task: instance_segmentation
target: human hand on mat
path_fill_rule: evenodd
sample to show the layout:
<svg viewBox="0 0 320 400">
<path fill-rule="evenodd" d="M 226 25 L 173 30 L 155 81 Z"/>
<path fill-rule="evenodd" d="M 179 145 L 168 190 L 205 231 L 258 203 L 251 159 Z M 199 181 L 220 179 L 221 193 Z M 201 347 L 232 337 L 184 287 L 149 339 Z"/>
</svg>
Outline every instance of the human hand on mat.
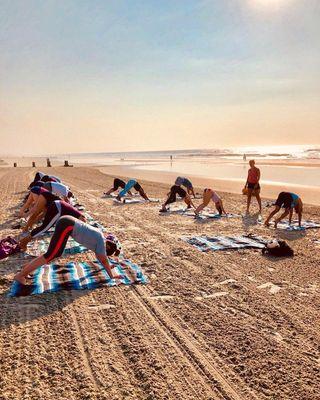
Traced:
<svg viewBox="0 0 320 400">
<path fill-rule="evenodd" d="M 27 245 L 30 241 L 31 240 L 31 236 L 29 235 L 23 238 L 19 241 L 19 245 L 22 251 L 25 251 L 27 249 Z"/>
</svg>

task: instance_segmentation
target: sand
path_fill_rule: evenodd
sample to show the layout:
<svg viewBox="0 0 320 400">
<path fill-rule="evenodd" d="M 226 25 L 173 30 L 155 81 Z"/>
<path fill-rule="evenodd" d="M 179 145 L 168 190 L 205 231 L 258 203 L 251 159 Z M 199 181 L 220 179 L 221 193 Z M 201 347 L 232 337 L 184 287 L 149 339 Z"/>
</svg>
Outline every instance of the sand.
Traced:
<svg viewBox="0 0 320 400">
<path fill-rule="evenodd" d="M 111 186 L 112 178 L 93 168 L 52 168 L 46 170 L 63 178 L 90 212 L 121 239 L 126 255 L 141 265 L 151 282 L 145 286 L 102 288 L 91 291 L 73 291 L 23 298 L 8 298 L 6 294 L 14 274 L 24 262 L 19 255 L 0 262 L 0 294 L 1 298 L 0 337 L 0 400 L 39 399 L 47 400 L 92 399 L 219 399 L 238 400 L 272 399 L 309 400 L 320 399 L 320 333 L 319 329 L 320 247 L 312 241 L 320 238 L 320 231 L 309 231 L 304 234 L 283 232 L 280 236 L 289 242 L 296 254 L 293 259 L 269 260 L 256 250 L 201 253 L 180 239 L 184 235 L 203 234 L 231 234 L 253 232 L 271 238 L 276 232 L 256 224 L 254 216 L 249 220 L 233 219 L 198 223 L 191 218 L 174 215 L 158 215 L 159 204 L 114 206 L 112 201 L 101 197 L 103 191 Z M 30 168 L 0 168 L 1 236 L 17 233 L 10 229 L 15 211 L 34 170 Z M 245 200 L 241 195 L 222 193 L 228 211 L 237 213 L 245 211 Z M 146 182 L 144 186 L 150 196 L 163 198 L 169 185 Z M 306 217 L 319 219 L 319 208 L 306 206 Z M 88 258 L 88 254 L 64 259 L 63 261 Z"/>
</svg>

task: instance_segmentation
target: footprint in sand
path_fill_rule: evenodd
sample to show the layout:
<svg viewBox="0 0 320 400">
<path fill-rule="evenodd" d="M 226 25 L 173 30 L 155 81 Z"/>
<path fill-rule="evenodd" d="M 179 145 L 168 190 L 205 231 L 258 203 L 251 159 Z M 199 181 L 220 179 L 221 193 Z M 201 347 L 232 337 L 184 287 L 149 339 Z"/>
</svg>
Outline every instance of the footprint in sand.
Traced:
<svg viewBox="0 0 320 400">
<path fill-rule="evenodd" d="M 257 289 L 269 289 L 269 293 L 273 294 L 277 294 L 281 289 L 281 287 L 272 283 L 273 282 L 267 282 L 267 283 L 257 286 Z"/>
<path fill-rule="evenodd" d="M 88 308 L 89 310 L 94 311 L 107 310 L 111 309 L 116 308 L 116 306 L 112 304 L 103 304 L 99 305 L 89 305 Z"/>
</svg>

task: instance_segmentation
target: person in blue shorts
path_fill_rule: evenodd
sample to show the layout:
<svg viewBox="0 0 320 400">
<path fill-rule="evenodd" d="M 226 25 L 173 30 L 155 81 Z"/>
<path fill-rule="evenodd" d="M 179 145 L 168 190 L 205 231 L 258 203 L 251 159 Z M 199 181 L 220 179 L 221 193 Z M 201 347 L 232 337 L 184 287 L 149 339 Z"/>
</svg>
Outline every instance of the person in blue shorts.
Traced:
<svg viewBox="0 0 320 400">
<path fill-rule="evenodd" d="M 270 221 L 273 216 L 279 212 L 282 207 L 286 210 L 274 221 L 275 229 L 277 226 L 277 224 L 287 216 L 289 215 L 289 225 L 292 221 L 293 211 L 294 209 L 298 215 L 299 227 L 301 227 L 302 214 L 303 210 L 303 204 L 301 198 L 296 194 L 289 192 L 281 192 L 278 197 L 275 203 L 275 208 L 269 215 L 265 222 L 265 225 L 268 226 L 270 225 Z"/>
</svg>

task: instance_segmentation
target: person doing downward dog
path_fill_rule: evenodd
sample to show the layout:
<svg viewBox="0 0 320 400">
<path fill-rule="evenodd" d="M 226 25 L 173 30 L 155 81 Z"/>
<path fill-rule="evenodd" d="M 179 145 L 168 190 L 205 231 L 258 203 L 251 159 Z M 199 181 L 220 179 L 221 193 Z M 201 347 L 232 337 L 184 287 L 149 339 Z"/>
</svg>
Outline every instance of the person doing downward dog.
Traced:
<svg viewBox="0 0 320 400">
<path fill-rule="evenodd" d="M 42 235 L 48 231 L 57 221 L 61 216 L 67 215 L 72 216 L 78 219 L 85 220 L 85 216 L 75 208 L 68 203 L 61 200 L 56 200 L 42 207 L 35 210 L 35 215 L 38 216 L 39 214 L 39 209 L 40 209 L 41 218 L 44 213 L 44 216 L 42 224 L 31 231 L 29 235 L 20 240 L 19 244 L 22 249 L 25 249 L 28 243 L 32 240 Z M 29 229 L 34 224 L 29 223 L 27 226 Z M 24 228 L 25 231 L 28 230 Z"/>
<path fill-rule="evenodd" d="M 69 199 L 74 196 L 73 195 L 68 186 L 65 185 L 59 182 L 55 182 L 51 181 L 53 182 L 45 182 L 43 186 L 47 190 L 63 199 L 64 201 L 69 202 Z"/>
<path fill-rule="evenodd" d="M 182 186 L 186 187 L 187 191 L 187 192 L 189 195 L 193 195 L 194 199 L 196 197 L 195 195 L 193 186 L 190 180 L 184 177 L 180 177 L 180 176 L 176 178 L 175 185 L 180 186 Z"/>
<path fill-rule="evenodd" d="M 220 215 L 225 214 L 226 214 L 225 210 L 224 209 L 223 203 L 221 199 L 217 194 L 216 192 L 211 189 L 207 188 L 206 188 L 203 193 L 203 202 L 196 208 L 195 213 L 197 216 L 209 203 L 211 199 L 214 203 L 216 208 Z"/>
<path fill-rule="evenodd" d="M 141 186 L 135 179 L 132 179 L 128 181 L 125 186 L 120 192 L 117 197 L 117 201 L 121 201 L 122 196 L 123 197 L 133 188 L 139 193 L 142 198 L 148 201 L 149 199 L 145 192 Z"/>
<path fill-rule="evenodd" d="M 271 218 L 280 211 L 281 207 L 285 209 L 284 213 L 277 218 L 274 223 L 275 229 L 278 223 L 288 215 L 289 215 L 289 225 L 292 221 L 293 211 L 294 209 L 298 215 L 299 227 L 301 227 L 302 214 L 303 210 L 303 204 L 301 198 L 296 194 L 288 192 L 281 192 L 278 197 L 275 203 L 275 208 L 269 215 L 265 222 L 265 226 L 269 226 Z"/>
<path fill-rule="evenodd" d="M 36 186 L 31 188 L 29 196 L 25 204 L 20 211 L 20 215 L 21 214 L 25 216 L 30 216 L 26 226 L 24 229 L 25 231 L 35 223 L 41 219 L 40 216 L 50 202 L 52 202 L 56 200 L 60 200 L 60 198 L 42 187 Z M 25 215 L 24 213 L 28 208 L 29 210 Z M 34 212 L 37 210 L 37 213 Z"/>
<path fill-rule="evenodd" d="M 108 190 L 108 191 L 103 194 L 108 195 L 109 195 L 114 192 L 118 190 L 120 188 L 124 189 L 126 185 L 126 183 L 122 180 L 118 178 L 115 178 L 114 180 L 113 187 Z M 130 190 L 128 190 L 128 194 L 132 195 L 131 194 Z"/>
<path fill-rule="evenodd" d="M 187 208 L 195 207 L 189 195 L 180 185 L 173 185 L 171 188 L 167 199 L 160 210 L 160 212 L 167 212 L 167 205 L 176 202 L 178 194 L 184 201 L 187 205 Z"/>
<path fill-rule="evenodd" d="M 38 268 L 50 262 L 54 259 L 62 255 L 69 237 L 73 237 L 78 243 L 95 252 L 97 259 L 104 267 L 111 279 L 121 279 L 122 275 L 114 275 L 108 260 L 108 256 L 115 255 L 119 255 L 120 251 L 117 245 L 117 241 L 113 240 L 109 234 L 106 238 L 101 231 L 79 220 L 73 216 L 61 216 L 57 222 L 54 233 L 52 237 L 47 251 L 45 254 L 38 257 L 23 266 L 22 270 L 15 275 L 14 279 L 25 286 L 27 274 L 28 275 Z"/>
<path fill-rule="evenodd" d="M 249 162 L 250 168 L 248 172 L 247 180 L 245 185 L 245 189 L 247 189 L 247 208 L 246 212 L 249 213 L 249 210 L 253 193 L 254 191 L 259 207 L 259 211 L 261 214 L 262 208 L 262 207 L 260 195 L 260 184 L 259 184 L 261 173 L 260 174 L 260 169 L 255 166 L 255 160 L 250 160 Z"/>
</svg>

